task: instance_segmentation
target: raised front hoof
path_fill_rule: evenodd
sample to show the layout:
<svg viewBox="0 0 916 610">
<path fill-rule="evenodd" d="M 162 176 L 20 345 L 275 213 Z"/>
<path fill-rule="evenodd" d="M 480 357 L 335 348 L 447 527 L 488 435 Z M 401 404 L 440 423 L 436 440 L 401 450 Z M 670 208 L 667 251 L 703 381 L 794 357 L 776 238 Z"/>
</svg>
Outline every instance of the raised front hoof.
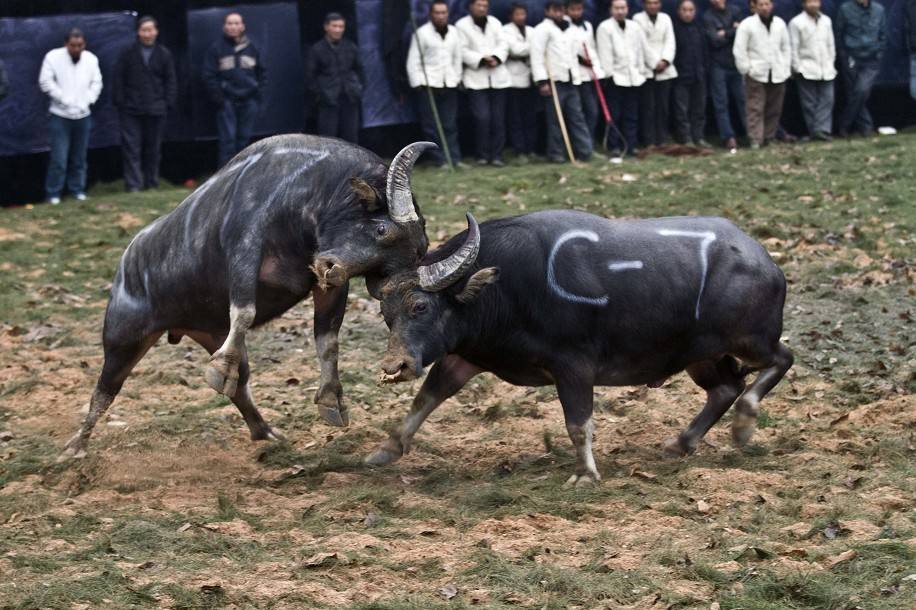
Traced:
<svg viewBox="0 0 916 610">
<path fill-rule="evenodd" d="M 256 431 L 252 431 L 251 436 L 251 441 L 269 441 L 281 443 L 287 442 L 287 437 L 277 430 L 269 426 L 265 426 L 264 429 Z"/>
<path fill-rule="evenodd" d="M 222 361 L 214 360 L 208 366 L 205 371 L 205 380 L 209 386 L 219 393 L 224 395 L 231 399 L 235 396 L 237 388 L 238 374 L 237 369 L 233 373 L 228 366 L 222 366 Z"/>
<path fill-rule="evenodd" d="M 364 459 L 364 463 L 369 466 L 385 466 L 396 462 L 402 457 L 403 453 L 399 443 L 393 439 L 389 438 L 375 451 Z"/>
<path fill-rule="evenodd" d="M 669 457 L 680 458 L 686 457 L 695 452 L 696 448 L 682 442 L 679 436 L 666 440 L 661 447 L 664 453 Z"/>
<path fill-rule="evenodd" d="M 563 486 L 564 489 L 577 488 L 577 489 L 594 487 L 600 482 L 601 478 L 596 472 L 591 474 L 574 474 L 569 477 Z"/>
<path fill-rule="evenodd" d="M 347 427 L 349 424 L 349 420 L 348 411 L 322 405 L 318 405 L 318 411 L 321 418 L 329 425 L 339 427 Z"/>
<path fill-rule="evenodd" d="M 59 454 L 54 463 L 60 464 L 85 458 L 87 454 L 84 445 L 80 440 L 80 433 L 71 438 L 65 446 L 64 450 Z"/>
<path fill-rule="evenodd" d="M 746 446 L 756 430 L 756 416 L 752 416 L 740 414 L 736 414 L 731 427 L 731 433 L 732 441 L 735 446 L 740 448 Z"/>
</svg>

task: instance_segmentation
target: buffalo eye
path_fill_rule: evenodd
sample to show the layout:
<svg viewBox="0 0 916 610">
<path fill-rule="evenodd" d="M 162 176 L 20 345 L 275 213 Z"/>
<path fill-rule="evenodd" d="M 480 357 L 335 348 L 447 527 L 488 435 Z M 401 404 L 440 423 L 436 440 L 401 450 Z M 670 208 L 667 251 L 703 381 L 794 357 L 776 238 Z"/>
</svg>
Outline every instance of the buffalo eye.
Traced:
<svg viewBox="0 0 916 610">
<path fill-rule="evenodd" d="M 382 237 L 386 236 L 388 232 L 388 227 L 384 224 L 378 224 L 376 228 L 376 232 L 378 236 Z"/>
<path fill-rule="evenodd" d="M 426 302 L 418 302 L 413 305 L 411 312 L 414 316 L 421 315 L 427 311 L 428 307 Z"/>
</svg>

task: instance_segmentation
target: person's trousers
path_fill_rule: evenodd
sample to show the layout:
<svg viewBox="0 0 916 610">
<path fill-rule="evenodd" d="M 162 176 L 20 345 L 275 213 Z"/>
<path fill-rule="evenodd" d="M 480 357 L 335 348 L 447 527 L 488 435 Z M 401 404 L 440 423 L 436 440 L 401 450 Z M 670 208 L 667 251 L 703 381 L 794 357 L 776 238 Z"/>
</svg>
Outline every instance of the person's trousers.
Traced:
<svg viewBox="0 0 916 610">
<path fill-rule="evenodd" d="M 537 93 L 533 87 L 523 89 L 519 88 L 511 88 L 507 90 L 507 108 L 508 142 L 518 155 L 529 155 L 533 153 L 536 144 L 537 132 L 536 116 L 537 112 Z"/>
<path fill-rule="evenodd" d="M 594 135 L 597 129 L 599 113 L 599 104 L 594 83 L 591 81 L 583 81 L 578 87 L 583 114 L 589 132 L 594 142 Z"/>
<path fill-rule="evenodd" d="M 641 88 L 640 113 L 639 123 L 643 144 L 647 146 L 654 145 L 659 146 L 666 143 L 668 136 L 669 113 L 672 79 L 660 81 L 650 78 Z"/>
<path fill-rule="evenodd" d="M 475 138 L 476 152 L 478 159 L 489 161 L 501 160 L 505 142 L 506 127 L 505 122 L 506 100 L 507 89 L 492 89 L 468 90 L 469 105 L 475 128 Z"/>
<path fill-rule="evenodd" d="M 319 104 L 317 114 L 317 128 L 318 134 L 323 136 L 338 137 L 349 142 L 357 143 L 360 120 L 360 100 L 350 100 L 348 96 L 341 94 L 336 105 Z"/>
<path fill-rule="evenodd" d="M 73 195 L 84 193 L 86 188 L 87 164 L 87 152 L 92 122 L 90 116 L 77 120 L 68 119 L 51 114 L 49 124 L 50 158 L 45 184 L 46 198 L 60 197 L 66 184 L 68 191 Z"/>
<path fill-rule="evenodd" d="M 592 143 L 582 110 L 580 96 L 575 85 L 564 82 L 555 82 L 557 96 L 575 158 L 579 160 L 588 160 L 592 152 Z M 561 161 L 566 159 L 565 145 L 552 95 L 542 96 L 545 110 L 547 137 L 547 157 L 553 161 Z"/>
<path fill-rule="evenodd" d="M 858 62 L 852 67 L 848 66 L 848 62 L 845 58 L 839 60 L 843 77 L 846 96 L 846 105 L 841 115 L 839 123 L 839 132 L 848 133 L 853 128 L 862 133 L 869 133 L 874 131 L 874 123 L 867 105 L 874 83 L 880 71 L 880 64 L 874 61 Z"/>
<path fill-rule="evenodd" d="M 813 136 L 817 134 L 830 134 L 832 129 L 834 98 L 834 83 L 831 79 L 827 81 L 809 80 L 799 76 L 796 82 L 798 89 L 799 97 L 805 121 L 809 134 Z"/>
<path fill-rule="evenodd" d="M 258 112 L 259 105 L 257 100 L 253 98 L 245 100 L 233 100 L 225 99 L 217 114 L 217 123 L 219 143 L 219 163 L 221 167 L 236 154 L 247 146 L 250 142 Z"/>
<path fill-rule="evenodd" d="M 713 63 L 709 73 L 709 90 L 713 105 L 719 137 L 725 140 L 736 137 L 735 124 L 743 132 L 746 128 L 745 105 L 746 107 L 743 77 L 735 68 L 727 68 Z M 734 106 L 736 113 L 734 124 L 730 109 L 730 101 Z"/>
<path fill-rule="evenodd" d="M 910 56 L 910 94 L 913 99 L 916 100 L 916 52 L 912 52 Z M 911 27 L 916 27 L 916 24 L 912 24 Z"/>
<path fill-rule="evenodd" d="M 427 153 L 437 165 L 445 164 L 444 145 L 439 136 L 428 94 L 428 90 L 432 91 L 438 113 L 443 129 L 446 143 L 453 163 L 459 163 L 462 158 L 458 140 L 457 116 L 458 100 L 458 92 L 456 88 L 433 88 L 419 87 L 417 91 L 417 104 L 421 127 L 427 139 L 438 144 L 440 148 Z"/>
<path fill-rule="evenodd" d="M 138 190 L 142 188 L 154 188 L 158 186 L 161 146 L 165 122 L 164 116 L 121 113 L 119 117 L 122 151 L 122 159 L 125 185 L 128 190 Z"/>
<path fill-rule="evenodd" d="M 610 129 L 608 147 L 612 150 L 621 150 L 625 147 L 631 154 L 637 147 L 637 138 L 639 121 L 640 91 L 641 87 L 625 87 L 614 84 L 612 79 L 609 79 L 606 89 L 606 97 L 609 104 L 613 121 L 617 129 Z M 618 130 L 623 134 L 622 140 Z"/>
<path fill-rule="evenodd" d="M 674 82 L 673 93 L 673 103 L 675 130 L 675 136 L 680 143 L 685 143 L 692 140 L 694 142 L 704 139 L 706 119 L 706 94 L 707 86 L 704 80 L 696 80 L 690 83 L 685 83 L 678 79 Z"/>
<path fill-rule="evenodd" d="M 761 145 L 775 137 L 778 128 L 785 95 L 786 83 L 762 83 L 746 76 L 745 83 L 747 130 L 751 142 Z"/>
</svg>

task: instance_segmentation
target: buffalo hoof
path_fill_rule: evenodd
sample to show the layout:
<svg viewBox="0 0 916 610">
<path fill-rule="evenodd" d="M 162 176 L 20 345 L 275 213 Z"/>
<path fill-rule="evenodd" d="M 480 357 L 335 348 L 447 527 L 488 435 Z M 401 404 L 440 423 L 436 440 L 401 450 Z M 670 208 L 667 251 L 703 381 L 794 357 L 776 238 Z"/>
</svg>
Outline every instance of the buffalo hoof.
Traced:
<svg viewBox="0 0 916 610">
<path fill-rule="evenodd" d="M 251 441 L 271 441 L 283 443 L 287 441 L 286 436 L 277 430 L 269 426 L 265 426 L 264 429 L 257 432 L 252 432 L 251 437 Z"/>
<path fill-rule="evenodd" d="M 576 488 L 583 488 L 596 486 L 600 482 L 601 478 L 596 472 L 591 474 L 574 474 L 564 483 L 563 487 L 567 489 L 575 487 Z"/>
<path fill-rule="evenodd" d="M 389 438 L 375 451 L 364 459 L 364 463 L 369 466 L 383 466 L 391 464 L 397 461 L 402 457 L 403 453 L 399 442 L 391 438 Z"/>
<path fill-rule="evenodd" d="M 679 436 L 666 440 L 662 445 L 662 450 L 668 455 L 672 457 L 685 457 L 693 453 L 696 448 L 683 444 Z"/>
<path fill-rule="evenodd" d="M 329 425 L 339 427 L 347 427 L 349 424 L 349 420 L 348 411 L 322 405 L 318 405 L 318 411 L 321 418 Z"/>
<path fill-rule="evenodd" d="M 80 438 L 82 433 L 77 432 L 67 443 L 64 449 L 54 461 L 58 464 L 80 459 L 85 458 L 87 454 L 83 443 Z"/>
<path fill-rule="evenodd" d="M 210 360 L 209 364 L 205 371 L 205 380 L 209 386 L 219 393 L 224 395 L 231 399 L 235 396 L 237 388 L 238 378 L 238 365 L 232 366 L 225 358 L 215 355 Z"/>
<path fill-rule="evenodd" d="M 733 421 L 731 429 L 732 443 L 738 447 L 743 447 L 749 442 L 755 431 L 757 417 L 743 414 L 736 414 Z"/>
</svg>

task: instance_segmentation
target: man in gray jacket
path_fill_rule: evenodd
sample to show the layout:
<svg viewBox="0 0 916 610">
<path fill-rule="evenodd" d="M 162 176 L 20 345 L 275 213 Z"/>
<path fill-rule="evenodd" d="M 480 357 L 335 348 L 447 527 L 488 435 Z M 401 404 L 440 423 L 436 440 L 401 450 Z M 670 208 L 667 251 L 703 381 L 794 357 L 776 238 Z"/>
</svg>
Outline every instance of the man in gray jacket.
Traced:
<svg viewBox="0 0 916 610">
<path fill-rule="evenodd" d="M 910 54 L 910 93 L 912 98 L 916 101 L 916 0 L 907 0 L 907 37 Z"/>
<path fill-rule="evenodd" d="M 879 73 L 883 54 L 887 44 L 885 10 L 881 5 L 873 0 L 847 0 L 839 9 L 835 18 L 837 55 L 846 93 L 846 106 L 840 117 L 839 134 L 846 137 L 853 128 L 863 135 L 869 135 L 874 132 L 874 125 L 867 104 L 874 83 Z"/>
</svg>

